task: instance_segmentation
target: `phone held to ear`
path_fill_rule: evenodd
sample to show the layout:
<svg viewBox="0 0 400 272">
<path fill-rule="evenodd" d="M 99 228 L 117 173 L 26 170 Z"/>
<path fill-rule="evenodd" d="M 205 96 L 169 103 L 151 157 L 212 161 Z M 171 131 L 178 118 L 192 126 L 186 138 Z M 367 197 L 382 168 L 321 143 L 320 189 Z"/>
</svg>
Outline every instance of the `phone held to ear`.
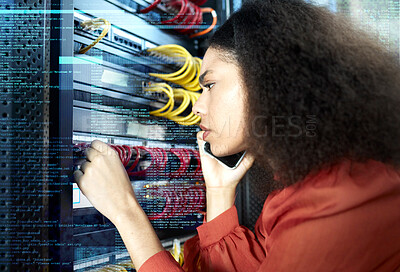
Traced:
<svg viewBox="0 0 400 272">
<path fill-rule="evenodd" d="M 222 157 L 218 157 L 213 154 L 212 154 L 209 142 L 204 142 L 203 149 L 204 150 L 206 154 L 215 159 L 221 164 L 225 167 L 229 169 L 236 169 L 242 160 L 246 153 L 246 151 L 244 151 L 231 155 Z"/>
</svg>

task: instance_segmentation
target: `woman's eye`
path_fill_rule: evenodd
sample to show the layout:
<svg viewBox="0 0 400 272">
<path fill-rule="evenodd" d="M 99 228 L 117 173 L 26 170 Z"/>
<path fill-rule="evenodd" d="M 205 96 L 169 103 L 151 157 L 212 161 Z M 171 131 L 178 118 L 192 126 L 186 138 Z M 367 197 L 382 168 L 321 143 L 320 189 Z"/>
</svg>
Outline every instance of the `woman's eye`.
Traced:
<svg viewBox="0 0 400 272">
<path fill-rule="evenodd" d="M 209 83 L 211 84 L 206 84 L 203 86 L 207 89 L 211 89 L 214 85 L 216 83 Z"/>
</svg>

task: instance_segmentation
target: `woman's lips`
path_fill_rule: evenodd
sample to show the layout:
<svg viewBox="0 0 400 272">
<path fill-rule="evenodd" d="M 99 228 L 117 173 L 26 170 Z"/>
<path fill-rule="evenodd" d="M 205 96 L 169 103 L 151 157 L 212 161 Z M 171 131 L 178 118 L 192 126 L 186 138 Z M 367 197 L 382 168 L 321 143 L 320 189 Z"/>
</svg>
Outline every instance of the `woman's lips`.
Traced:
<svg viewBox="0 0 400 272">
<path fill-rule="evenodd" d="M 199 125 L 200 128 L 204 131 L 205 131 L 203 134 L 203 140 L 205 141 L 206 138 L 210 132 L 207 128 L 202 125 Z"/>
<path fill-rule="evenodd" d="M 202 130 L 207 131 L 209 129 L 203 126 L 204 125 L 199 125 L 199 126 Z"/>
</svg>

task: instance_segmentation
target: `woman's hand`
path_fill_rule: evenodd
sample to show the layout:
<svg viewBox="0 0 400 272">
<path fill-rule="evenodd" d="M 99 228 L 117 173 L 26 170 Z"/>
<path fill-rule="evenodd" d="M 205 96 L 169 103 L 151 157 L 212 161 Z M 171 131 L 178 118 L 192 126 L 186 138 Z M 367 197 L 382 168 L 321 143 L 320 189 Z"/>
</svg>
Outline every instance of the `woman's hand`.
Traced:
<svg viewBox="0 0 400 272">
<path fill-rule="evenodd" d="M 247 153 L 245 155 L 243 159 L 237 168 L 232 170 L 224 167 L 215 159 L 209 156 L 204 152 L 203 147 L 204 142 L 203 139 L 203 135 L 204 131 L 197 132 L 197 138 L 201 160 L 202 170 L 206 185 L 208 191 L 214 189 L 229 189 L 234 190 L 242 178 L 248 170 L 252 165 L 254 161 L 254 157 Z"/>
<path fill-rule="evenodd" d="M 82 164 L 81 169 L 74 172 L 75 179 L 80 189 L 98 211 L 108 218 L 117 228 L 121 236 L 135 266 L 139 270 L 143 263 L 152 256 L 160 251 L 164 250 L 148 218 L 139 204 L 136 199 L 133 188 L 125 169 L 116 151 L 106 144 L 100 141 L 96 140 L 91 143 L 91 147 L 86 150 L 87 161 Z"/>
<path fill-rule="evenodd" d="M 106 144 L 98 140 L 94 140 L 89 148 L 85 151 L 87 160 L 81 165 L 81 169 L 74 172 L 75 180 L 80 189 L 96 209 L 109 219 L 113 224 L 118 219 L 117 216 L 121 217 L 132 212 L 133 209 L 139 206 L 134 193 L 133 189 L 126 171 L 116 151 Z"/>
</svg>

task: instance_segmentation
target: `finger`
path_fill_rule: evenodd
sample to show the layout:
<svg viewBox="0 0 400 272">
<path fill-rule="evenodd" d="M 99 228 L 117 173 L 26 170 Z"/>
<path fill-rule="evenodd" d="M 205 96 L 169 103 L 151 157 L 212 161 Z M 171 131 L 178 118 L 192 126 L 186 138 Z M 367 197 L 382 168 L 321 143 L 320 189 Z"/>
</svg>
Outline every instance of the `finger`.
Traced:
<svg viewBox="0 0 400 272">
<path fill-rule="evenodd" d="M 92 141 L 90 146 L 94 149 L 101 153 L 106 153 L 109 147 L 106 143 L 103 142 L 98 140 L 93 140 L 95 141 Z"/>
<path fill-rule="evenodd" d="M 96 156 L 100 155 L 100 152 L 95 149 L 88 147 L 90 148 L 85 149 L 85 155 L 88 161 L 92 162 Z"/>
<path fill-rule="evenodd" d="M 83 175 L 82 171 L 78 170 L 75 170 L 73 174 L 75 182 L 76 182 L 78 185 L 81 180 L 81 178 Z"/>
<path fill-rule="evenodd" d="M 203 146 L 204 144 L 203 135 L 205 131 L 199 131 L 197 134 L 197 140 L 199 148 L 199 152 L 202 157 L 203 154 Z"/>
<path fill-rule="evenodd" d="M 84 173 L 84 174 L 87 173 L 88 169 L 91 165 L 92 164 L 88 161 L 85 161 L 81 166 L 80 171 Z"/>
<path fill-rule="evenodd" d="M 80 169 L 80 167 L 86 160 L 86 158 L 80 158 L 76 160 L 75 165 L 76 167 L 77 165 Z"/>
<path fill-rule="evenodd" d="M 243 159 L 240 164 L 241 167 L 243 167 L 243 170 L 247 171 L 253 164 L 255 160 L 255 156 L 247 152 L 243 158 Z"/>
</svg>

